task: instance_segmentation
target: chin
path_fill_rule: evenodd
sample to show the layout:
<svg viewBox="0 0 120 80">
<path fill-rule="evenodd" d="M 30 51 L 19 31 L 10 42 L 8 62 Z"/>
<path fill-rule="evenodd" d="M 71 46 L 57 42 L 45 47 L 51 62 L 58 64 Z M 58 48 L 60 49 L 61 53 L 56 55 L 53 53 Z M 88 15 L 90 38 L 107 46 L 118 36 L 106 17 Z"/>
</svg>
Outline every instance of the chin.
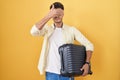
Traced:
<svg viewBox="0 0 120 80">
<path fill-rule="evenodd" d="M 61 23 L 61 21 L 57 22 L 54 23 Z"/>
</svg>

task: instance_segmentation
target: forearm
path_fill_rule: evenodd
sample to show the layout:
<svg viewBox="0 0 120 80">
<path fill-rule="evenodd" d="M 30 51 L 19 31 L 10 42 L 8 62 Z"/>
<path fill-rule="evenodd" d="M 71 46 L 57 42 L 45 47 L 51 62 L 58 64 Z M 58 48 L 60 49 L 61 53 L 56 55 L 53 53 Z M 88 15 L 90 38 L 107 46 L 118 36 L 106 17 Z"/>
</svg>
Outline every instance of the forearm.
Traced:
<svg viewBox="0 0 120 80">
<path fill-rule="evenodd" d="M 44 26 L 51 18 L 49 15 L 46 15 L 44 18 L 35 24 L 38 29 L 41 30 Z"/>
<path fill-rule="evenodd" d="M 92 51 L 88 50 L 87 52 L 86 50 L 86 62 L 90 62 L 90 60 L 92 56 Z"/>
</svg>

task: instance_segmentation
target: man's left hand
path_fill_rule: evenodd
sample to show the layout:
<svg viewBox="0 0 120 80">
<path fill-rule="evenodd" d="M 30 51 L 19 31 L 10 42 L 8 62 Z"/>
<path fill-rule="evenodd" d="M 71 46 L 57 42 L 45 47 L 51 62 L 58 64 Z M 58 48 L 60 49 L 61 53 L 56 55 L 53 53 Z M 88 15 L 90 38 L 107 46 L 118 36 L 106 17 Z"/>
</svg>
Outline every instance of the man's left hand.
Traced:
<svg viewBox="0 0 120 80">
<path fill-rule="evenodd" d="M 81 71 L 84 70 L 83 74 L 82 75 L 82 76 L 86 76 L 88 73 L 89 68 L 89 64 L 84 64 L 82 68 L 80 69 Z"/>
</svg>

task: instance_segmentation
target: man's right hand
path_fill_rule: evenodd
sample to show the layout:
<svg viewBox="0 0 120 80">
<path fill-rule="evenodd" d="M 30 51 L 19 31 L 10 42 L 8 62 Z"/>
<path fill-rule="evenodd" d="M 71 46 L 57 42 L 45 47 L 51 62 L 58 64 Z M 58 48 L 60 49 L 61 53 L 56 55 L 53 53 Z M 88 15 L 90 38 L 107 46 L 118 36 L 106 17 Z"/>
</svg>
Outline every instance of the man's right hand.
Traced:
<svg viewBox="0 0 120 80">
<path fill-rule="evenodd" d="M 63 16 L 64 14 L 63 10 L 59 8 L 55 9 L 54 6 L 53 4 L 52 7 L 49 12 L 47 16 L 46 16 L 38 22 L 37 21 L 36 26 L 40 31 L 44 26 L 50 19 L 55 17 L 58 16 Z"/>
<path fill-rule="evenodd" d="M 54 5 L 52 5 L 52 9 L 51 7 L 49 14 L 48 12 L 48 17 L 53 18 L 60 15 L 63 15 L 63 10 L 61 9 L 56 9 L 55 10 Z"/>
</svg>

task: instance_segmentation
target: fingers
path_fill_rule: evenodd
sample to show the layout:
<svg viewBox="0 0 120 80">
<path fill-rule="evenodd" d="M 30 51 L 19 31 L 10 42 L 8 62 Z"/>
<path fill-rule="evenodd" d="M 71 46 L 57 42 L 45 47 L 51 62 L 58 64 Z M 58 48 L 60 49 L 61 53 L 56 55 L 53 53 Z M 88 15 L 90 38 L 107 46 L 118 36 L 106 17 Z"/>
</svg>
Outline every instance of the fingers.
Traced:
<svg viewBox="0 0 120 80">
<path fill-rule="evenodd" d="M 56 14 L 63 14 L 63 10 L 59 8 L 60 9 L 55 9 L 55 7 L 56 6 L 52 5 L 51 11 Z"/>
<path fill-rule="evenodd" d="M 84 70 L 84 68 L 83 66 L 80 70 L 82 70 L 80 71 Z"/>
<path fill-rule="evenodd" d="M 64 14 L 63 10 L 59 8 L 55 9 L 54 5 L 52 5 L 52 9 L 51 7 L 50 11 L 48 15 L 51 17 L 49 18 L 53 18 L 57 16 L 58 17 L 59 16 L 63 16 Z"/>
<path fill-rule="evenodd" d="M 86 76 L 88 73 L 88 65 L 82 65 L 84 66 L 80 69 L 81 71 L 84 70 L 84 71 L 82 75 L 82 76 Z"/>
<path fill-rule="evenodd" d="M 56 9 L 56 13 L 59 15 L 64 15 L 64 13 L 62 9 Z"/>
<path fill-rule="evenodd" d="M 60 9 L 55 9 L 53 18 L 58 17 L 63 17 L 64 15 L 63 11 Z"/>
<path fill-rule="evenodd" d="M 85 69 L 82 75 L 82 76 L 86 76 L 88 73 Z"/>
<path fill-rule="evenodd" d="M 51 9 L 54 9 L 54 5 L 53 4 Z"/>
<path fill-rule="evenodd" d="M 87 70 L 86 70 L 82 68 L 79 70 L 83 71 L 84 70 L 83 74 L 82 75 L 82 76 L 86 76 L 88 74 Z"/>
</svg>

